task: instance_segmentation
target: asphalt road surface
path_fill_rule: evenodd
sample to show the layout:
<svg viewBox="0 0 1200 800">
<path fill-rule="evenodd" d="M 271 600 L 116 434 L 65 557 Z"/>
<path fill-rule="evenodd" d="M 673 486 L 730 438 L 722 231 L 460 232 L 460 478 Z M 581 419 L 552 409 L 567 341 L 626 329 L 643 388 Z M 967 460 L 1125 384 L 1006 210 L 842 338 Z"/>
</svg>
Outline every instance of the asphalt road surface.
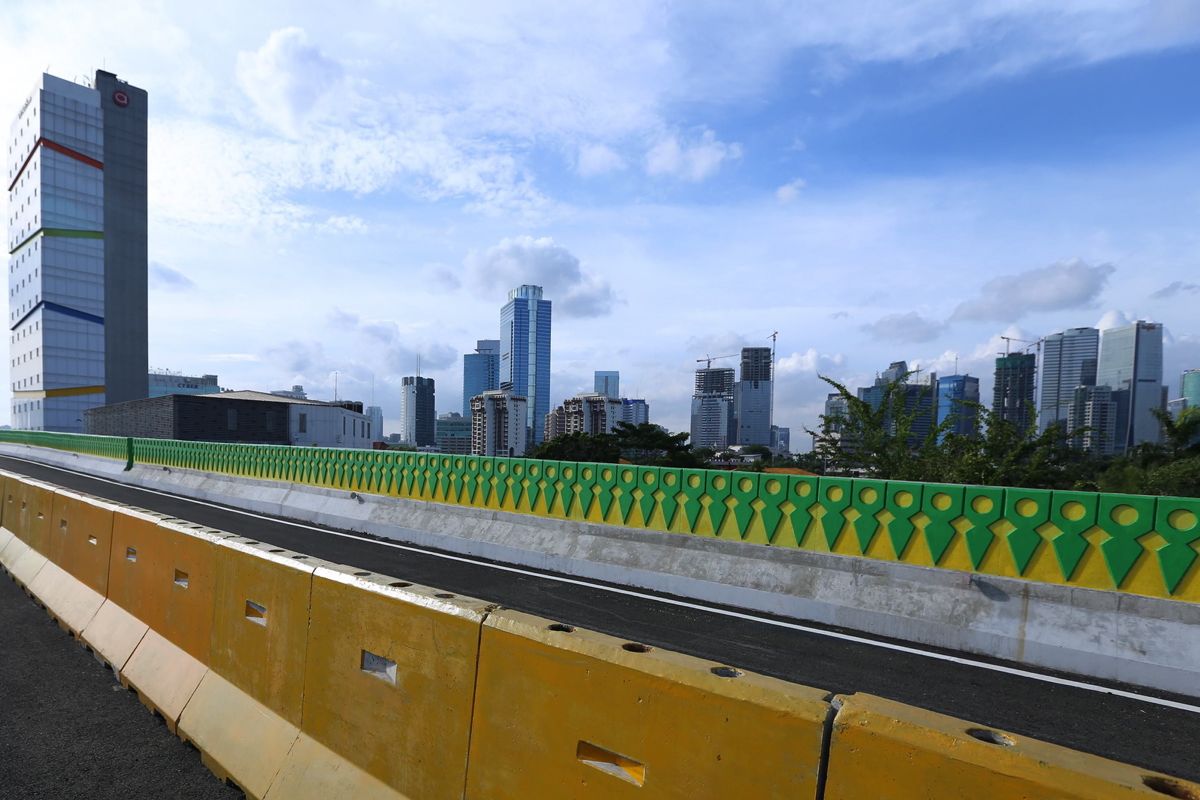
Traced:
<svg viewBox="0 0 1200 800">
<path fill-rule="evenodd" d="M 14 458 L 0 456 L 0 468 L 117 502 L 145 508 L 328 560 L 467 595 L 563 622 L 835 692 L 867 692 L 968 720 L 1192 780 L 1200 780 L 1200 700 L 1091 679 L 1035 670 L 1016 664 L 856 634 L 801 621 L 701 604 L 642 590 L 631 591 L 595 582 L 459 557 L 433 551 L 259 515 L 120 484 Z M 946 658 L 955 655 L 971 664 Z"/>
<path fill-rule="evenodd" d="M 0 798 L 62 800 L 66 798 L 161 798 L 166 797 L 232 800 L 242 793 L 221 783 L 202 765 L 198 753 L 178 739 L 129 692 L 116 681 L 115 676 L 55 624 L 11 579 L 0 573 Z"/>
</svg>

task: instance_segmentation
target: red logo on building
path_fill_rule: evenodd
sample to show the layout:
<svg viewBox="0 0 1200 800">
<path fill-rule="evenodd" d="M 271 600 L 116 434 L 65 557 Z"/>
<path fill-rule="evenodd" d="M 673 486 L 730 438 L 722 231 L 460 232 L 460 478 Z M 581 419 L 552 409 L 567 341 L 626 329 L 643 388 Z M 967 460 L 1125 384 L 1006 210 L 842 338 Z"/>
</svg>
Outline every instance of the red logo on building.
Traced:
<svg viewBox="0 0 1200 800">
<path fill-rule="evenodd" d="M 112 98 L 115 104 L 120 107 L 125 107 L 129 105 L 130 99 L 126 92 L 118 90 L 113 93 Z"/>
</svg>

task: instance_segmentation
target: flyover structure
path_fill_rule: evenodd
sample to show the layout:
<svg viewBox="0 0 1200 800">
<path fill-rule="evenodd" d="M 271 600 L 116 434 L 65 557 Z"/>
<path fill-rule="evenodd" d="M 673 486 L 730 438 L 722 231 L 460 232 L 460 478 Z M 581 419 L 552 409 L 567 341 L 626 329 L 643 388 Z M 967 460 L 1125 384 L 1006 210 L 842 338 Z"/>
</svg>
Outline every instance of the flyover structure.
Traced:
<svg viewBox="0 0 1200 800">
<path fill-rule="evenodd" d="M 981 796 L 1002 797 L 1198 797 L 1195 743 L 1200 735 L 1197 501 L 453 456 L 221 445 L 3 431 L 0 564 L 89 646 L 180 735 L 195 743 L 212 769 L 253 796 L 332 796 L 352 785 L 368 796 L 466 797 L 760 797 Z"/>
</svg>

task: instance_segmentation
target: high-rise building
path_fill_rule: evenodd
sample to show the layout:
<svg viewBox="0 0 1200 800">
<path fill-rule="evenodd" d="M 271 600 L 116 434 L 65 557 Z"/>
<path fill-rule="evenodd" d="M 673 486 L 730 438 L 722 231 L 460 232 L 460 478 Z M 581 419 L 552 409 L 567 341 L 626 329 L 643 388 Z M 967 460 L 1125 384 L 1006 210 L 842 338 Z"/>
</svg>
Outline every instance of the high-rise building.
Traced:
<svg viewBox="0 0 1200 800">
<path fill-rule="evenodd" d="M 943 440 L 950 433 L 973 438 L 979 434 L 978 418 L 979 386 L 978 378 L 967 375 L 953 375 L 937 377 L 937 423 L 939 427 L 949 420 L 948 428 L 939 434 L 939 441 Z"/>
<path fill-rule="evenodd" d="M 691 408 L 690 440 L 693 447 L 720 450 L 736 443 L 736 419 L 734 413 L 734 370 L 730 368 L 714 368 L 710 366 L 695 371 L 695 385 Z"/>
<path fill-rule="evenodd" d="M 384 437 L 383 428 L 383 409 L 379 406 L 372 405 L 365 408 L 365 413 L 369 421 L 369 437 L 372 442 L 382 442 Z"/>
<path fill-rule="evenodd" d="M 621 398 L 621 421 L 635 426 L 648 423 L 650 418 L 649 415 L 648 404 L 645 399 L 635 398 Z"/>
<path fill-rule="evenodd" d="M 435 431 L 435 379 L 416 376 L 404 376 L 402 380 L 401 407 L 401 427 L 402 441 L 418 447 L 434 446 L 436 442 Z"/>
<path fill-rule="evenodd" d="M 188 376 L 181 373 L 167 370 L 155 370 L 148 373 L 148 397 L 158 397 L 173 394 L 185 394 L 192 395 L 217 393 L 221 391 L 217 375 Z"/>
<path fill-rule="evenodd" d="M 1200 408 L 1200 369 L 1188 369 L 1182 373 L 1180 381 L 1180 398 L 1186 401 L 1186 407 L 1191 408 Z"/>
<path fill-rule="evenodd" d="M 892 397 L 900 397 L 899 403 L 904 415 L 909 418 L 909 431 L 906 440 L 909 447 L 916 448 L 921 446 L 932 432 L 936 418 L 935 383 L 910 383 L 907 378 L 912 375 L 905 360 L 891 363 L 871 387 L 858 388 L 857 396 L 877 411 L 883 403 L 886 390 L 890 384 L 898 384 Z M 894 434 L 899 429 L 899 421 L 889 417 L 886 424 Z"/>
<path fill-rule="evenodd" d="M 1037 359 L 1035 354 L 1015 353 L 996 358 L 992 410 L 993 418 L 1011 423 L 1018 431 L 1028 431 L 1034 421 L 1035 382 Z"/>
<path fill-rule="evenodd" d="M 1118 451 L 1117 442 L 1118 404 L 1114 398 L 1115 392 L 1107 385 L 1095 386 L 1079 386 L 1074 390 L 1065 423 L 1067 431 L 1076 432 L 1071 441 L 1073 447 L 1100 456 L 1111 455 Z"/>
<path fill-rule="evenodd" d="M 456 412 L 450 412 L 437 417 L 435 429 L 436 447 L 439 452 L 448 454 L 469 455 L 471 451 L 471 419 Z"/>
<path fill-rule="evenodd" d="M 305 391 L 303 385 L 292 385 L 291 389 L 285 390 L 273 390 L 269 392 L 270 394 L 300 400 L 308 399 Z"/>
<path fill-rule="evenodd" d="M 735 412 L 737 431 L 737 444 L 770 446 L 771 436 L 773 395 L 772 352 L 770 347 L 748 347 L 741 350 L 741 378 L 735 389 Z"/>
<path fill-rule="evenodd" d="M 485 392 L 472 398 L 471 435 L 471 453 L 475 455 L 513 457 L 523 456 L 526 452 L 528 416 L 527 399 L 506 390 L 494 390 Z"/>
<path fill-rule="evenodd" d="M 1113 399 L 1117 404 L 1115 452 L 1122 452 L 1139 444 L 1159 442 L 1161 435 L 1161 424 L 1151 411 L 1163 407 L 1163 332 L 1161 324 L 1139 321 L 1134 324 L 1104 331 L 1101 338 L 1096 384 L 1113 388 Z"/>
<path fill-rule="evenodd" d="M 148 397 L 147 270 L 147 92 L 118 80 L 114 74 L 97 70 L 92 88 L 46 74 L 23 103 L 12 125 L 8 144 L 10 319 L 10 364 L 13 426 L 21 428 L 81 433 L 85 409 Z"/>
<path fill-rule="evenodd" d="M 463 358 L 463 416 L 469 419 L 471 398 L 485 391 L 499 389 L 500 353 L 500 340 L 477 340 L 477 345 L 474 353 L 465 354 Z"/>
<path fill-rule="evenodd" d="M 790 427 L 772 425 L 771 440 L 770 449 L 775 453 L 781 455 L 787 455 L 790 451 Z"/>
<path fill-rule="evenodd" d="M 1043 432 L 1052 425 L 1066 425 L 1069 408 L 1073 401 L 1075 388 L 1079 386 L 1093 386 L 1097 384 L 1096 376 L 1099 353 L 1099 332 L 1096 328 L 1080 327 L 1053 334 L 1044 338 L 1042 352 L 1040 401 L 1038 409 L 1038 429 Z"/>
<path fill-rule="evenodd" d="M 594 371 L 594 392 L 615 399 L 621 398 L 619 387 L 619 371 Z"/>
<path fill-rule="evenodd" d="M 508 292 L 508 301 L 501 310 L 500 389 L 509 391 L 516 396 L 526 398 L 526 426 L 527 445 L 532 446 L 543 441 L 545 416 L 550 410 L 551 335 L 552 307 L 551 301 L 543 299 L 542 286 L 523 285 Z"/>
<path fill-rule="evenodd" d="M 621 419 L 622 404 L 620 400 L 609 397 L 601 393 L 582 393 L 564 400 L 563 404 L 547 415 L 544 422 L 544 436 L 547 440 L 563 435 L 570 435 L 576 433 L 597 434 L 612 433 L 615 426 Z"/>
</svg>

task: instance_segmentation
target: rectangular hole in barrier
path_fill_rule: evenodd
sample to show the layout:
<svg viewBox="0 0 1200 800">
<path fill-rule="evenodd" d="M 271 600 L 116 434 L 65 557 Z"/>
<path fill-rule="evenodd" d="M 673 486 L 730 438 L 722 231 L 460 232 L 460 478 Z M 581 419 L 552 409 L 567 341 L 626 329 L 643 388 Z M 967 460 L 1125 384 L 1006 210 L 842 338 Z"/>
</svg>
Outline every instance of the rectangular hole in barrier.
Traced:
<svg viewBox="0 0 1200 800">
<path fill-rule="evenodd" d="M 88 544 L 93 546 L 98 544 L 97 537 L 89 535 L 87 538 Z"/>
<path fill-rule="evenodd" d="M 174 584 L 184 589 L 187 589 L 189 585 L 189 580 L 188 573 L 182 571 L 177 568 L 174 573 Z"/>
<path fill-rule="evenodd" d="M 249 622 L 266 627 L 267 622 L 267 610 L 265 606 L 250 600 L 246 600 L 245 607 L 245 617 Z"/>
<path fill-rule="evenodd" d="M 395 685 L 397 680 L 396 662 L 362 649 L 360 665 L 362 671 L 372 676 Z"/>
<path fill-rule="evenodd" d="M 131 547 L 127 547 L 125 557 L 128 562 L 137 562 L 137 552 L 136 548 Z"/>
<path fill-rule="evenodd" d="M 68 524 L 66 519 L 60 519 L 60 532 L 67 533 Z"/>
<path fill-rule="evenodd" d="M 583 763 L 594 768 L 640 787 L 644 784 L 646 771 L 645 765 L 627 757 L 585 741 L 579 740 L 577 747 L 577 759 Z"/>
</svg>

